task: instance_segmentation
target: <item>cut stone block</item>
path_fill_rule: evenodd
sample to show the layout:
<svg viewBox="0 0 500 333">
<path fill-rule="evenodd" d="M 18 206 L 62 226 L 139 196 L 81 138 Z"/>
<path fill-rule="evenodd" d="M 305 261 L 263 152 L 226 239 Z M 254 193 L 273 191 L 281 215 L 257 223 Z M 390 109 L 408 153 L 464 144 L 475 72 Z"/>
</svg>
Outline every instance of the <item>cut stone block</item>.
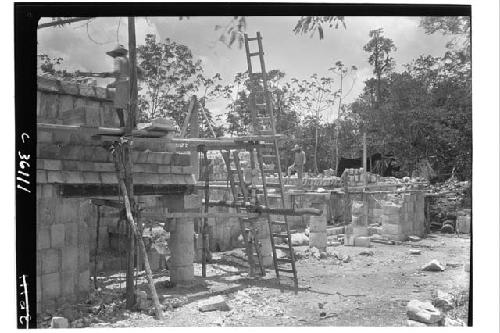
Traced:
<svg viewBox="0 0 500 333">
<path fill-rule="evenodd" d="M 42 272 L 43 274 L 47 274 L 51 273 L 58 272 L 60 268 L 60 258 L 59 260 L 60 255 L 59 250 L 53 249 L 49 249 L 42 252 L 39 252 L 37 255 L 41 256 L 42 260 Z"/>
<path fill-rule="evenodd" d="M 46 274 L 42 275 L 42 298 L 56 298 L 60 296 L 60 274 L 58 273 L 53 273 L 49 274 Z"/>
<path fill-rule="evenodd" d="M 370 238 L 368 237 L 356 237 L 354 240 L 354 246 L 359 247 L 370 247 Z"/>
<path fill-rule="evenodd" d="M 438 322 L 442 319 L 442 315 L 440 311 L 433 306 L 430 302 L 422 302 L 418 300 L 411 300 L 407 305 L 407 314 L 409 319 L 428 324 L 434 324 Z"/>
<path fill-rule="evenodd" d="M 220 296 L 211 297 L 207 300 L 201 301 L 198 304 L 198 310 L 202 312 L 215 311 L 219 310 L 220 311 L 230 311 L 230 307 L 229 306 L 225 301 L 224 297 L 219 295 Z"/>
<path fill-rule="evenodd" d="M 51 247 L 56 248 L 60 248 L 64 247 L 65 239 L 65 228 L 64 224 L 55 224 L 51 226 Z"/>
<path fill-rule="evenodd" d="M 454 307 L 453 296 L 438 289 L 432 302 L 432 303 L 435 307 L 439 308 L 445 311 L 447 311 L 453 308 Z"/>
<path fill-rule="evenodd" d="M 445 269 L 445 267 L 439 263 L 440 262 L 435 259 L 426 264 L 422 267 L 422 270 L 427 271 L 444 271 Z"/>
<path fill-rule="evenodd" d="M 69 328 L 69 324 L 68 319 L 67 319 L 63 317 L 52 317 L 51 324 L 51 328 Z"/>
</svg>

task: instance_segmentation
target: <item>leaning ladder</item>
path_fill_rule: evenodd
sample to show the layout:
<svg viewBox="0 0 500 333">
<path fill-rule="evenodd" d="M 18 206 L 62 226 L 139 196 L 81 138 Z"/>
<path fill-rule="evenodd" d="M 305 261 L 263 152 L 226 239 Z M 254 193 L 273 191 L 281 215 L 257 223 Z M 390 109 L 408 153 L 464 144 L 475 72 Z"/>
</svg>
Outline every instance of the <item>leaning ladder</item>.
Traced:
<svg viewBox="0 0 500 333">
<path fill-rule="evenodd" d="M 239 214 L 241 210 L 245 210 L 245 205 L 250 199 L 240 164 L 239 156 L 237 151 L 233 151 L 233 159 L 236 169 L 232 169 L 231 164 L 231 150 L 224 151 L 222 149 L 220 152 L 224 160 L 227 170 L 227 177 L 230 184 L 232 196 L 235 203 L 243 201 L 243 207 L 237 206 L 236 210 Z M 255 219 L 238 217 L 240 227 L 246 250 L 247 258 L 249 266 L 249 276 L 253 276 L 255 272 L 255 262 L 254 257 L 257 257 L 257 262 L 259 266 L 261 276 L 265 276 L 266 273 L 262 262 L 262 258 L 255 225 Z M 203 108 L 200 108 L 202 114 L 205 119 L 211 133 L 213 137 L 217 137 Z M 208 197 L 207 193 L 208 189 L 208 175 L 205 179 L 206 183 L 205 190 L 205 199 L 208 203 Z M 205 167 L 208 168 L 206 150 L 204 151 L 205 163 Z M 242 195 L 240 197 L 236 184 L 237 182 Z M 234 176 L 238 177 L 238 181 L 235 181 Z M 198 107 L 198 105 L 194 105 L 191 107 Z"/>
<path fill-rule="evenodd" d="M 269 207 L 268 192 L 268 187 L 273 186 L 279 188 L 280 198 L 280 208 L 285 208 L 285 198 L 283 181 L 281 171 L 281 165 L 279 153 L 278 139 L 276 132 L 271 95 L 268 89 L 267 76 L 264 59 L 264 54 L 261 34 L 257 31 L 257 36 L 250 39 L 246 33 L 244 37 L 249 79 L 251 80 L 250 106 L 253 134 L 260 136 L 271 135 L 269 140 L 273 143 L 270 154 L 264 154 L 263 149 L 260 145 L 256 145 L 257 161 L 259 166 L 262 183 L 262 188 L 265 206 Z M 268 222 L 270 234 L 270 239 L 273 256 L 273 262 L 278 282 L 281 286 L 280 279 L 280 273 L 289 273 L 293 274 L 294 289 L 296 294 L 298 291 L 298 281 L 295 263 L 295 254 L 292 245 L 290 231 L 287 216 L 283 216 L 284 221 L 278 221 L 272 218 L 270 214 L 266 214 Z M 266 178 L 266 174 L 278 172 L 278 184 L 268 184 Z M 260 64 L 261 73 L 254 73 L 252 69 L 252 57 L 258 56 Z M 288 251 L 290 257 L 286 258 L 277 258 L 276 249 Z M 258 52 L 250 52 L 249 42 L 257 40 L 258 46 Z M 287 239 L 287 246 L 281 246 L 275 245 L 275 238 Z M 274 170 L 264 168 L 264 159 L 274 162 Z"/>
</svg>

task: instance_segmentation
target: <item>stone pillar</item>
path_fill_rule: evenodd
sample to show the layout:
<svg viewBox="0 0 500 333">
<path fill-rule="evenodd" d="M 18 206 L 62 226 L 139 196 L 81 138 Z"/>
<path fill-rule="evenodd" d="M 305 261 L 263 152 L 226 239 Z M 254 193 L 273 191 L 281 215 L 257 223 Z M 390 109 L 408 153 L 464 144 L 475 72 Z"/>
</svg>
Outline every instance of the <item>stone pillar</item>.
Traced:
<svg viewBox="0 0 500 333">
<path fill-rule="evenodd" d="M 306 193 L 305 201 L 309 203 L 312 208 L 321 209 L 323 214 L 320 216 L 309 216 L 309 227 L 310 231 L 309 236 L 309 246 L 318 248 L 320 250 L 326 250 L 327 242 L 327 230 L 328 208 L 330 204 L 330 193 Z"/>
<path fill-rule="evenodd" d="M 256 222 L 257 236 L 256 242 L 260 243 L 260 252 L 262 259 L 263 264 L 266 268 L 273 265 L 272 249 L 270 239 L 269 225 L 268 224 L 267 218 L 261 218 Z"/>
<path fill-rule="evenodd" d="M 352 201 L 352 221 L 350 225 L 346 226 L 345 231 L 345 240 L 344 245 L 354 245 L 354 241 L 356 237 L 361 237 L 369 235 L 367 222 L 368 206 L 367 202 L 359 201 Z"/>
<path fill-rule="evenodd" d="M 178 284 L 188 283 L 192 281 L 194 277 L 194 268 L 193 264 L 194 258 L 194 219 L 190 218 L 180 218 L 174 220 L 171 224 L 171 233 L 169 247 L 170 245 L 171 254 L 170 275 L 171 282 Z"/>
<path fill-rule="evenodd" d="M 327 216 L 325 211 L 321 216 L 311 216 L 310 218 L 309 247 L 315 247 L 321 251 L 326 251 L 327 241 Z"/>
</svg>

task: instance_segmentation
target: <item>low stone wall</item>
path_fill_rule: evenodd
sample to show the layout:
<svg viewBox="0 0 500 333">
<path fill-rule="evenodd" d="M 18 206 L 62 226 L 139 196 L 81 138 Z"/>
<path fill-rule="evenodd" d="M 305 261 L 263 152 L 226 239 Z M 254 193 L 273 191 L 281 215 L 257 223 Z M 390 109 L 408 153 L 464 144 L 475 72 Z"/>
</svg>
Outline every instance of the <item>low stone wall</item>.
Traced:
<svg viewBox="0 0 500 333">
<path fill-rule="evenodd" d="M 346 245 L 354 245 L 355 239 L 359 237 L 369 236 L 375 229 L 381 235 L 391 240 L 405 241 L 411 235 L 423 237 L 425 232 L 424 196 L 423 192 L 416 192 L 414 193 L 369 195 L 366 200 L 362 201 L 356 200 L 352 200 L 351 211 L 352 215 L 351 222 L 346 228 Z M 379 225 L 374 229 L 369 226 Z"/>
<path fill-rule="evenodd" d="M 390 202 L 385 202 L 382 206 L 382 235 L 386 236 L 390 239 L 397 240 L 406 240 L 408 236 L 413 235 L 421 237 L 425 236 L 424 194 L 418 192 L 416 193 L 406 193 L 401 196 L 393 197 Z"/>
</svg>

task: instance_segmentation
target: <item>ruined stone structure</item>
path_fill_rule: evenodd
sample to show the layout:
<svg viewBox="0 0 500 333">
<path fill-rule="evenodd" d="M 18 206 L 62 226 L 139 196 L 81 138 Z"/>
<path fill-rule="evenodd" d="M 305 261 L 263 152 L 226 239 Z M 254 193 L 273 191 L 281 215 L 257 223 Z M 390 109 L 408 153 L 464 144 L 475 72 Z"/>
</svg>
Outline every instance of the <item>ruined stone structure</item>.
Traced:
<svg viewBox="0 0 500 333">
<path fill-rule="evenodd" d="M 66 302 L 74 302 L 88 293 L 90 281 L 90 254 L 93 248 L 96 231 L 97 207 L 90 203 L 90 198 L 119 199 L 117 179 L 113 158 L 108 148 L 109 140 L 97 134 L 97 126 L 114 127 L 119 122 L 111 107 L 111 92 L 102 88 L 80 85 L 39 77 L 37 112 L 38 120 L 37 137 L 37 299 L 37 313 L 47 309 L 52 309 Z M 194 190 L 195 181 L 190 164 L 190 154 L 175 153 L 167 144 L 142 139 L 134 143 L 132 152 L 134 191 L 139 205 L 152 207 L 160 216 L 162 212 L 200 211 L 201 199 Z M 189 281 L 193 276 L 193 219 L 178 219 L 171 225 L 173 238 L 170 245 L 172 253 L 172 279 L 176 282 Z M 118 220 L 114 218 L 102 218 L 99 231 L 102 247 L 106 246 L 110 228 Z M 65 126 L 60 124 L 83 121 L 82 126 Z M 101 212 L 105 215 L 114 208 L 102 207 Z"/>
</svg>

